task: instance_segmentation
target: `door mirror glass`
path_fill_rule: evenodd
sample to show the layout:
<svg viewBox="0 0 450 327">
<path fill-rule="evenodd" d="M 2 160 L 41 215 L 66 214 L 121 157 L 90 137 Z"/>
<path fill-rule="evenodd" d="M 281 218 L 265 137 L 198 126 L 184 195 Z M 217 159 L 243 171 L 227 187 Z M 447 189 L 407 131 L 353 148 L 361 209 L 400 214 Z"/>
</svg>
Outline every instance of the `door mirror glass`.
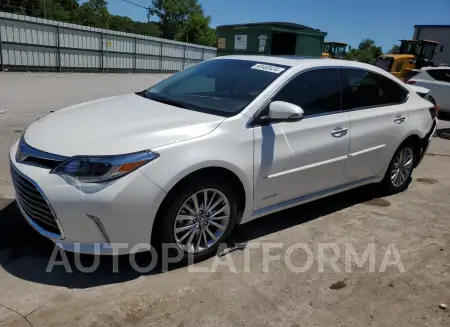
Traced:
<svg viewBox="0 0 450 327">
<path fill-rule="evenodd" d="M 282 101 L 275 101 L 269 104 L 269 116 L 263 117 L 263 121 L 272 122 L 291 122 L 300 121 L 304 116 L 304 111 L 298 106 L 294 104 Z"/>
</svg>

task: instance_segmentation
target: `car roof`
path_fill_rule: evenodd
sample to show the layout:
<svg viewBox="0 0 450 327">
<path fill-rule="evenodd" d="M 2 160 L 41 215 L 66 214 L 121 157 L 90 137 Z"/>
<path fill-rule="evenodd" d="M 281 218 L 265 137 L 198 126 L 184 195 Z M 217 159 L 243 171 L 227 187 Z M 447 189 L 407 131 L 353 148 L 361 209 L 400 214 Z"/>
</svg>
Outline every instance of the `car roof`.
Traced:
<svg viewBox="0 0 450 327">
<path fill-rule="evenodd" d="M 276 64 L 285 66 L 296 67 L 300 67 L 304 69 L 309 68 L 317 67 L 334 66 L 356 68 L 368 69 L 373 70 L 379 70 L 375 66 L 359 62 L 328 58 L 314 57 L 288 56 L 278 56 L 256 55 L 230 55 L 228 56 L 222 56 L 213 58 L 213 60 L 229 59 L 254 61 L 262 63 L 271 64 Z"/>
<path fill-rule="evenodd" d="M 449 70 L 450 68 L 450 66 L 443 66 L 433 67 L 429 66 L 431 67 L 423 67 L 422 70 L 440 70 L 444 69 Z"/>
</svg>

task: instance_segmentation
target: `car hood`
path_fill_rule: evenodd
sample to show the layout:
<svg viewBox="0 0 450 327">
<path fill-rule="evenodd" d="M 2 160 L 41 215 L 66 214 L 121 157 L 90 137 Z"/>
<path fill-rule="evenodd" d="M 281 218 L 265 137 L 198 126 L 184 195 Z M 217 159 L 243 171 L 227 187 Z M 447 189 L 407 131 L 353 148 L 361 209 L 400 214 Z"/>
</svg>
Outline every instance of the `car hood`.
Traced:
<svg viewBox="0 0 450 327">
<path fill-rule="evenodd" d="M 39 150 L 64 156 L 83 155 L 108 155 L 130 153 L 154 148 L 205 135 L 214 130 L 225 118 L 208 114 L 185 109 L 150 100 L 135 94 L 128 94 L 88 102 L 72 106 L 52 113 L 35 121 L 26 131 L 24 137 L 27 144 Z"/>
</svg>

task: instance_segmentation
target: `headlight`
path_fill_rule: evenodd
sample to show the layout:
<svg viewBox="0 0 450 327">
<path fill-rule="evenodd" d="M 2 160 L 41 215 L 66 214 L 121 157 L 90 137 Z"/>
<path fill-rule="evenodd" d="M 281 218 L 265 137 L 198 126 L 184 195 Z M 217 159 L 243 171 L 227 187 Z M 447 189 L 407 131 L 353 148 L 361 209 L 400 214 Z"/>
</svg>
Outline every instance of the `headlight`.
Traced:
<svg viewBox="0 0 450 327">
<path fill-rule="evenodd" d="M 140 152 L 122 155 L 106 156 L 77 156 L 69 158 L 50 172 L 52 173 L 70 176 L 82 182 L 91 183 L 107 181 L 121 177 L 135 170 L 160 156 L 156 153 L 148 151 Z"/>
</svg>

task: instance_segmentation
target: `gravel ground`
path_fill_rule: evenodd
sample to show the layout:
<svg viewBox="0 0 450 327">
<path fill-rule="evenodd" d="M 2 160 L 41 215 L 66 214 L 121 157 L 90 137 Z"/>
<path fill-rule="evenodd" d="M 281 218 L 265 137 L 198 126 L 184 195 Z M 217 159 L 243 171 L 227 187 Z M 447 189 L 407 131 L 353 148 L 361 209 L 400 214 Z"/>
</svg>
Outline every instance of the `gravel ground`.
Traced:
<svg viewBox="0 0 450 327">
<path fill-rule="evenodd" d="M 214 258 L 190 267 L 176 267 L 164 273 L 157 268 L 148 273 L 139 273 L 130 268 L 127 257 L 120 257 L 119 273 L 112 273 L 112 258 L 101 258 L 100 267 L 94 273 L 66 272 L 60 266 L 51 273 L 44 272 L 53 250 L 52 243 L 37 235 L 22 219 L 12 198 L 12 188 L 9 182 L 7 150 L 28 124 L 49 111 L 86 100 L 143 89 L 163 77 L 159 75 L 32 74 L 0 73 L 0 111 L 6 108 L 6 113 L 0 115 L 0 230 L 0 326 L 314 326 L 450 326 L 450 312 L 438 308 L 441 303 L 450 304 L 450 176 L 448 172 L 450 161 L 450 141 L 434 137 L 428 153 L 420 167 L 414 172 L 412 184 L 406 192 L 380 199 L 368 188 L 358 189 L 266 217 L 237 228 L 232 237 L 234 241 L 256 245 L 282 241 L 283 247 L 270 253 L 282 257 L 266 265 L 261 247 L 247 251 L 236 251 L 224 257 L 236 267 L 235 273 L 226 266 L 219 266 L 216 272 L 192 272 L 207 267 L 212 268 L 218 261 Z M 321 272 L 316 257 L 320 244 L 334 243 L 342 254 L 346 251 L 346 243 L 352 244 L 359 256 L 372 244 L 375 250 L 374 273 L 367 261 L 361 268 L 353 264 L 347 270 L 343 254 L 336 263 L 337 271 L 327 264 Z M 294 251 L 287 262 L 285 258 L 287 246 L 301 241 L 315 254 L 312 268 L 304 272 L 295 272 L 289 269 L 289 262 L 296 266 L 303 266 L 307 258 L 304 251 Z M 398 266 L 389 266 L 381 272 L 387 248 L 396 249 L 405 271 L 401 273 Z M 438 128 L 448 129 L 450 124 L 443 120 Z M 82 257 L 84 263 L 92 261 L 93 257 Z M 144 262 L 147 257 L 143 254 L 137 261 Z M 248 253 L 251 261 L 245 260 Z"/>
</svg>

